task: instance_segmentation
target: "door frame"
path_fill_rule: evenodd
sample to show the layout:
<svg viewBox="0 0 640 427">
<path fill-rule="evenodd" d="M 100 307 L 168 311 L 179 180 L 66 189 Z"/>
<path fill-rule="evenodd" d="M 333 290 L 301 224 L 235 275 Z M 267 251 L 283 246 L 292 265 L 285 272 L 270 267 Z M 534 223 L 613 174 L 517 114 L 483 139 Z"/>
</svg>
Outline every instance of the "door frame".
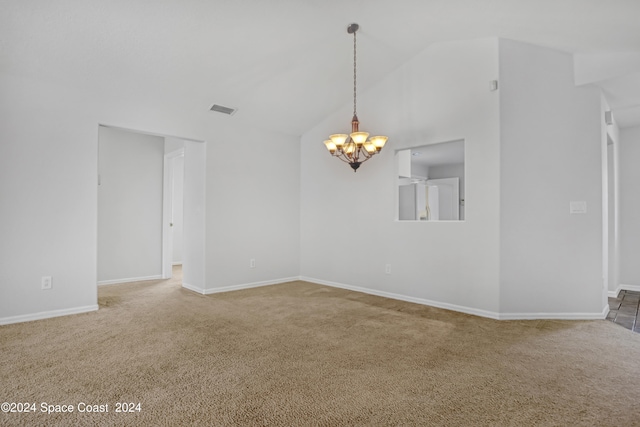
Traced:
<svg viewBox="0 0 640 427">
<path fill-rule="evenodd" d="M 184 147 L 165 154 L 163 166 L 163 207 L 162 222 L 163 226 L 162 233 L 162 279 L 168 279 L 172 277 L 173 255 L 173 232 L 172 225 L 174 220 L 173 215 L 174 193 L 173 189 L 174 175 L 174 160 L 184 156 Z"/>
</svg>

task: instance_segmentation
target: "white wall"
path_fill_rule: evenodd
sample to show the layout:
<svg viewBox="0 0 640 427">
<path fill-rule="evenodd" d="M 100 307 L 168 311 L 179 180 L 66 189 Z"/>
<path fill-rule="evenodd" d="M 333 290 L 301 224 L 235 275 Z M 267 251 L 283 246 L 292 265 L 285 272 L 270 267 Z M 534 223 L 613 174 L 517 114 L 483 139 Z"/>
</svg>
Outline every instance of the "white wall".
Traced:
<svg viewBox="0 0 640 427">
<path fill-rule="evenodd" d="M 500 310 L 505 317 L 513 313 L 565 317 L 601 314 L 605 307 L 602 264 L 602 156 L 600 94 L 597 89 L 589 87 L 575 87 L 573 83 L 573 61 L 570 55 L 552 50 L 507 40 L 500 40 L 501 172 L 501 242 L 501 277 Z M 569 215 L 569 201 L 587 201 L 587 214 Z"/>
<path fill-rule="evenodd" d="M 602 167 L 602 183 L 603 193 L 602 197 L 603 217 L 602 238 L 605 243 L 603 250 L 603 274 L 606 280 L 607 297 L 617 295 L 619 288 L 619 275 L 620 269 L 619 262 L 620 245 L 619 220 L 619 128 L 614 117 L 611 125 L 605 123 L 605 114 L 610 108 L 605 95 L 601 92 L 601 109 L 600 113 L 601 121 Z M 574 67 L 577 71 L 579 61 L 574 57 Z"/>
<path fill-rule="evenodd" d="M 173 162 L 172 202 L 173 206 L 173 239 L 172 262 L 174 265 L 178 264 L 182 264 L 183 236 L 183 204 L 184 172 L 184 157 L 180 156 L 172 160 Z"/>
<path fill-rule="evenodd" d="M 207 163 L 206 209 L 208 217 L 206 233 L 207 239 L 207 293 L 215 292 L 249 284 L 260 284 L 297 278 L 299 274 L 300 229 L 299 220 L 300 198 L 300 150 L 299 137 L 249 129 L 235 129 L 218 133 L 214 144 L 208 146 L 206 155 Z M 250 269 L 250 259 L 255 259 L 256 267 Z"/>
<path fill-rule="evenodd" d="M 232 117 L 219 117 L 208 111 L 206 101 L 201 111 L 164 104 L 161 91 L 147 90 L 145 86 L 121 86 L 118 81 L 80 81 L 61 86 L 46 74 L 30 70 L 31 78 L 0 72 L 0 116 L 4 118 L 0 131 L 0 209 L 2 238 L 0 242 L 0 324 L 97 309 L 97 191 L 98 124 L 163 135 L 175 135 L 206 142 L 185 144 L 185 188 L 191 178 L 188 162 L 202 163 L 198 173 L 205 177 L 193 192 L 203 196 L 192 214 L 189 229 L 185 212 L 185 239 L 191 239 L 200 249 L 187 266 L 188 254 L 184 254 L 185 282 L 200 290 L 217 287 L 271 281 L 298 275 L 299 227 L 299 137 L 255 130 L 236 125 Z M 53 290 L 40 290 L 40 277 L 53 276 Z M 248 270 L 249 256 L 257 259 L 257 268 Z M 189 196 L 185 191 L 185 204 Z"/>
<path fill-rule="evenodd" d="M 615 235 L 615 223 L 616 209 L 615 188 L 615 148 L 612 142 L 607 148 L 606 152 L 607 170 L 606 168 L 607 180 L 606 187 L 607 189 L 606 198 L 603 198 L 603 202 L 607 208 L 606 218 L 603 222 L 603 229 L 606 225 L 607 230 L 606 237 L 603 235 L 603 240 L 607 242 L 606 258 L 603 262 L 605 269 L 607 280 L 607 292 L 615 291 L 618 285 L 616 270 L 614 265 L 616 260 L 617 255 Z"/>
<path fill-rule="evenodd" d="M 386 134 L 390 138 L 382 153 L 363 164 L 355 174 L 346 164 L 330 156 L 322 142 L 330 134 L 349 130 L 351 116 L 349 104 L 302 136 L 301 197 L 301 274 L 314 281 L 364 288 L 371 292 L 385 292 L 438 305 L 494 316 L 498 312 L 499 254 L 499 127 L 498 94 L 489 90 L 489 82 L 498 77 L 498 46 L 496 38 L 471 41 L 434 44 L 370 89 L 358 92 L 358 113 L 362 130 L 375 134 Z M 394 151 L 412 146 L 465 139 L 466 159 L 467 217 L 465 222 L 394 222 L 396 208 Z M 391 264 L 391 275 L 385 274 L 385 264 Z"/>
<path fill-rule="evenodd" d="M 164 153 L 166 154 L 183 149 L 184 149 L 184 140 L 177 138 L 168 136 L 164 138 L 165 143 L 164 146 Z"/>
<path fill-rule="evenodd" d="M 237 126 L 233 118 L 162 103 L 162 94 L 154 88 L 110 82 L 79 81 L 72 86 L 53 82 L 45 72 L 30 71 L 30 77 L 0 72 L 0 141 L 0 263 L 0 324 L 97 309 L 97 153 L 98 123 L 207 142 L 185 143 L 185 189 L 191 179 L 198 184 L 183 195 L 201 201 L 185 219 L 185 239 L 195 241 L 191 260 L 185 251 L 185 283 L 198 291 L 209 292 L 275 281 L 301 275 L 326 282 L 355 286 L 486 315 L 530 310 L 595 312 L 602 307 L 595 293 L 602 288 L 601 186 L 599 149 L 598 116 L 591 129 L 591 91 L 566 87 L 564 55 L 501 42 L 500 49 L 512 61 L 500 79 L 500 92 L 489 92 L 488 83 L 499 75 L 498 43 L 497 39 L 436 44 L 430 47 L 369 90 L 359 92 L 359 114 L 363 130 L 390 135 L 387 148 L 355 172 L 329 155 L 321 142 L 331 133 L 349 129 L 351 116 L 349 104 L 303 135 L 301 143 L 297 137 Z M 394 149 L 465 138 L 466 153 L 467 215 L 466 222 L 414 223 L 395 222 Z M 548 199 L 552 212 L 529 211 L 528 191 L 533 196 L 554 186 Z M 515 108 L 515 121 L 505 121 L 507 151 L 500 152 L 499 102 L 505 102 L 502 112 Z M 525 137 L 540 146 L 527 161 L 519 143 L 518 119 L 532 135 Z M 568 217 L 568 200 L 586 200 L 590 211 L 582 216 Z M 499 101 L 506 88 L 515 84 L 542 90 L 539 98 L 530 89 Z M 561 155 L 562 170 L 540 154 L 544 146 Z M 40 291 L 40 276 L 53 275 L 53 290 Z M 626 141 L 638 140 L 638 130 L 625 132 Z M 525 256 L 525 261 L 506 253 L 509 246 Z M 526 201 L 522 217 L 513 200 Z M 529 120 L 519 109 L 532 103 Z M 391 264 L 391 275 L 384 274 L 385 264 Z M 508 167 L 523 166 L 520 175 Z M 249 269 L 250 258 L 256 259 L 256 268 Z M 627 186 L 638 177 L 626 176 Z M 190 160 L 203 167 L 190 169 Z M 638 211 L 631 203 L 626 214 Z M 501 198 L 508 203 L 501 213 Z M 625 147 L 632 156 L 634 146 Z M 509 175 L 516 181 L 510 188 Z"/>
<path fill-rule="evenodd" d="M 640 169 L 637 164 L 640 157 L 640 127 L 624 128 L 620 130 L 619 151 L 619 160 L 620 196 L 619 200 L 620 214 L 620 284 L 628 288 L 629 286 L 640 287 L 640 222 L 638 214 L 640 210 Z"/>
<path fill-rule="evenodd" d="M 0 324 L 97 309 L 96 271 L 97 227 L 97 153 L 98 122 L 84 96 L 67 88 L 19 76 L 0 73 L 0 115 L 2 122 L 0 129 L 0 261 Z M 41 290 L 41 276 L 53 276 L 52 290 Z"/>
<path fill-rule="evenodd" d="M 114 283 L 162 277 L 162 203 L 164 138 L 160 137 L 100 126 L 99 133 L 99 155 L 98 170 L 100 177 L 100 184 L 98 188 L 98 283 Z"/>
<path fill-rule="evenodd" d="M 207 144 L 193 141 L 184 141 L 183 215 L 183 239 L 184 243 L 183 248 L 183 286 L 201 293 L 206 288 L 207 248 L 206 231 L 212 212 L 207 212 L 206 207 L 207 164 L 206 162 Z M 221 243 L 215 242 L 216 246 Z"/>
</svg>

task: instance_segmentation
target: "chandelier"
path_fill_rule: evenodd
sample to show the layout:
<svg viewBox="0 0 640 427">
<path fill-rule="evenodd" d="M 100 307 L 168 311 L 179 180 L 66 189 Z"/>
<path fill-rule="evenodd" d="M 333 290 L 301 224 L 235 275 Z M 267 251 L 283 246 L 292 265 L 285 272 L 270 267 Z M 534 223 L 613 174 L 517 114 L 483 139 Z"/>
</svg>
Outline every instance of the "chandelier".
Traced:
<svg viewBox="0 0 640 427">
<path fill-rule="evenodd" d="M 356 33 L 359 28 L 358 24 L 354 23 L 348 26 L 347 32 L 353 36 L 353 116 L 351 124 L 352 128 L 351 134 L 333 134 L 324 143 L 331 155 L 349 164 L 353 169 L 355 173 L 362 163 L 381 151 L 389 137 L 383 136 L 374 136 L 369 139 L 369 133 L 359 131 L 359 123 L 356 111 L 356 102 L 357 98 L 356 93 Z"/>
</svg>

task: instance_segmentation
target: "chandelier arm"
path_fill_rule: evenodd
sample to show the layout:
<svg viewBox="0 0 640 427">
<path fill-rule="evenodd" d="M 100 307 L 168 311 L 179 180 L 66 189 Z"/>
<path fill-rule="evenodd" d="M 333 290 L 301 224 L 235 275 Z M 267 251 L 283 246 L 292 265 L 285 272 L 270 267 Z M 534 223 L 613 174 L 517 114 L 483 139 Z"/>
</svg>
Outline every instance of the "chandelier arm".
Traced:
<svg viewBox="0 0 640 427">
<path fill-rule="evenodd" d="M 375 152 L 371 153 L 365 150 L 362 151 L 364 152 L 362 152 L 366 160 L 370 159 L 375 154 L 376 154 Z"/>
<path fill-rule="evenodd" d="M 352 163 L 348 160 L 348 156 L 347 158 L 344 153 L 339 153 L 341 154 L 333 154 L 333 156 L 346 163 Z"/>
<path fill-rule="evenodd" d="M 349 158 L 344 152 L 336 153 L 331 156 L 335 157 L 344 162 L 350 164 L 357 162 L 363 163 L 364 162 L 372 157 L 378 153 L 369 153 L 364 150 L 360 151 L 362 152 L 358 152 L 358 157 L 355 156 L 355 151 L 353 157 Z M 363 155 L 362 159 L 359 158 L 359 154 Z"/>
</svg>

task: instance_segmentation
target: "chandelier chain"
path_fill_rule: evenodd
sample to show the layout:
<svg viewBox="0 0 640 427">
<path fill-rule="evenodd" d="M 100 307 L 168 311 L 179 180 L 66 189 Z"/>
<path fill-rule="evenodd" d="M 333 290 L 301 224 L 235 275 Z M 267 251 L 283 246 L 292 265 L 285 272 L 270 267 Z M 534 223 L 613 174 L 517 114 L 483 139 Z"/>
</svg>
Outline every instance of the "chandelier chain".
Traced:
<svg viewBox="0 0 640 427">
<path fill-rule="evenodd" d="M 356 71 L 357 71 L 356 66 L 356 31 L 353 32 L 354 40 L 354 87 L 353 91 L 354 97 L 354 116 L 356 116 L 356 98 L 357 94 L 356 89 L 356 85 L 357 79 L 356 81 L 357 76 Z"/>
</svg>

